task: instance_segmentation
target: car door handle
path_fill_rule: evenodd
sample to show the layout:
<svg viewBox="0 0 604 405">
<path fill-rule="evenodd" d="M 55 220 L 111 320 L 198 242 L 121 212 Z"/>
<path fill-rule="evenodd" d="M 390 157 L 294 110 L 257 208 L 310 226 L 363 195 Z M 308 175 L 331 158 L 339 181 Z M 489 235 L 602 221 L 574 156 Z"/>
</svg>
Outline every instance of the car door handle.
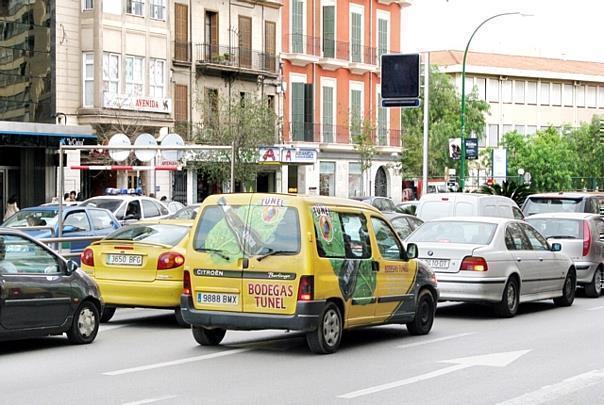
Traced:
<svg viewBox="0 0 604 405">
<path fill-rule="evenodd" d="M 372 261 L 372 271 L 377 272 L 379 271 L 379 262 L 377 261 Z"/>
<path fill-rule="evenodd" d="M 539 257 L 539 261 L 542 262 L 544 261 L 543 257 Z"/>
<path fill-rule="evenodd" d="M 519 257 L 517 257 L 516 260 L 517 262 L 521 262 L 523 260 Z"/>
</svg>

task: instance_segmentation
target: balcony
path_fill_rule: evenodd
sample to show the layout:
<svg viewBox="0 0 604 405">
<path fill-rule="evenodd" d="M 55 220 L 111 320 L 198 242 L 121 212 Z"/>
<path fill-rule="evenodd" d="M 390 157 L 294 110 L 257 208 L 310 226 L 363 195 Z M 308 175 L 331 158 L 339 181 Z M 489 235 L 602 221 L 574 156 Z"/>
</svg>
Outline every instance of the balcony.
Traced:
<svg viewBox="0 0 604 405">
<path fill-rule="evenodd" d="M 284 129 L 283 138 L 286 142 L 309 142 L 327 144 L 350 145 L 354 129 L 349 126 L 304 122 L 285 122 Z M 382 149 L 394 148 L 396 149 L 400 148 L 401 142 L 401 129 L 372 128 L 371 132 L 371 136 L 378 151 Z"/>
<path fill-rule="evenodd" d="M 368 72 L 377 73 L 379 70 L 377 56 L 377 49 L 372 47 L 363 46 L 354 43 L 350 45 L 351 52 L 349 68 L 352 73 L 361 74 Z"/>
<path fill-rule="evenodd" d="M 336 41 L 333 39 L 323 38 L 322 43 L 322 48 L 321 57 L 319 61 L 321 67 L 327 70 L 335 70 L 339 68 L 348 68 L 348 64 L 350 59 L 350 45 L 348 42 L 340 41 Z"/>
<path fill-rule="evenodd" d="M 222 46 L 211 44 L 196 44 L 196 62 L 198 67 L 207 71 L 243 73 L 253 76 L 257 76 L 262 75 L 276 78 L 278 74 L 278 64 L 276 55 L 261 52 L 245 48 Z"/>
<path fill-rule="evenodd" d="M 413 4 L 413 0 L 378 0 L 378 3 L 387 5 L 394 4 L 398 4 L 402 7 L 408 7 L 412 5 Z"/>
<path fill-rule="evenodd" d="M 297 34 L 289 34 L 284 36 L 282 45 L 283 49 L 282 56 L 285 59 L 290 61 L 293 65 L 300 66 L 305 66 L 312 63 L 317 63 L 319 60 L 319 56 L 321 49 L 320 42 L 320 38 Z"/>
<path fill-rule="evenodd" d="M 174 41 L 174 56 L 173 61 L 174 65 L 187 66 L 191 65 L 191 42 L 186 42 Z"/>
</svg>

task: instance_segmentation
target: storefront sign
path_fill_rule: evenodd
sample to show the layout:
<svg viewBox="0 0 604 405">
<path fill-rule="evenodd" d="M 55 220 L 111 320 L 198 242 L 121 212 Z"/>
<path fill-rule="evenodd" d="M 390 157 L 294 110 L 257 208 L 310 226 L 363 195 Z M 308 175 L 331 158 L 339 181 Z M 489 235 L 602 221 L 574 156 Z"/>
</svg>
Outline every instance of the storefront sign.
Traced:
<svg viewBox="0 0 604 405">
<path fill-rule="evenodd" d="M 159 98 L 136 96 L 132 96 L 108 93 L 104 93 L 103 102 L 103 107 L 106 108 L 127 110 L 140 111 L 164 113 L 172 113 L 172 100 L 169 98 Z"/>
<path fill-rule="evenodd" d="M 279 147 L 260 147 L 258 155 L 258 163 L 272 164 L 270 163 L 276 164 L 280 163 L 280 159 L 281 155 Z"/>
<path fill-rule="evenodd" d="M 303 148 L 281 147 L 276 146 L 274 147 L 260 147 L 258 151 L 258 163 L 267 164 L 314 164 L 317 160 L 317 149 Z"/>
</svg>

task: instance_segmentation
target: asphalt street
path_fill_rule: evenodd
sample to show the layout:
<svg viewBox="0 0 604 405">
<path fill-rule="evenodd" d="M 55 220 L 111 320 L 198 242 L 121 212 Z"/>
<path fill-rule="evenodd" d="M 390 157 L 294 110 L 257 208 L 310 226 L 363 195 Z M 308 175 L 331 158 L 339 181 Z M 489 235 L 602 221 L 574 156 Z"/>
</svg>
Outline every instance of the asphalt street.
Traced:
<svg viewBox="0 0 604 405">
<path fill-rule="evenodd" d="M 96 341 L 88 346 L 70 346 L 64 337 L 0 343 L 0 404 L 331 404 L 497 404 L 501 405 L 540 404 L 604 404 L 604 353 L 601 342 L 604 335 L 604 297 L 597 299 L 578 297 L 570 308 L 557 308 L 549 301 L 521 305 L 518 316 L 511 319 L 497 319 L 490 308 L 479 305 L 440 303 L 433 331 L 427 336 L 410 337 L 404 326 L 387 326 L 354 330 L 345 334 L 339 351 L 333 355 L 319 356 L 310 353 L 302 334 L 282 331 L 229 332 L 220 347 L 203 347 L 196 345 L 190 330 L 177 327 L 170 312 L 140 309 L 119 309 L 111 323 L 102 325 Z"/>
</svg>

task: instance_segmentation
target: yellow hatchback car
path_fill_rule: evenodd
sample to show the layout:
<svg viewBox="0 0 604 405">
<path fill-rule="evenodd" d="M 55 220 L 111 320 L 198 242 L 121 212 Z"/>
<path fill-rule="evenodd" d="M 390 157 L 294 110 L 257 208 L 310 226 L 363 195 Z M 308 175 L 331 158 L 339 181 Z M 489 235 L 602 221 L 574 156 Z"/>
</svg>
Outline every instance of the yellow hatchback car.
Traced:
<svg viewBox="0 0 604 405">
<path fill-rule="evenodd" d="M 415 259 L 417 248 L 413 243 L 404 248 L 394 229 L 379 211 L 365 203 L 336 198 L 273 194 L 227 194 L 209 196 L 202 204 L 187 246 L 183 293 L 181 303 L 183 320 L 191 324 L 194 338 L 200 345 L 215 345 L 220 343 L 227 330 L 281 329 L 303 331 L 310 349 L 317 353 L 334 353 L 339 346 L 343 330 L 356 327 L 386 324 L 405 324 L 411 334 L 428 334 L 432 326 L 438 297 L 436 280 L 430 268 Z"/>
<path fill-rule="evenodd" d="M 108 322 L 113 316 L 117 307 L 137 307 L 174 309 L 177 323 L 182 326 L 188 326 L 182 318 L 180 308 L 180 297 L 182 290 L 186 247 L 192 223 L 192 220 L 158 220 L 146 222 L 141 222 L 121 228 L 100 241 L 94 242 L 81 253 L 81 267 L 89 275 L 93 277 L 99 286 L 103 298 L 106 305 L 101 317 L 101 322 Z"/>
</svg>

